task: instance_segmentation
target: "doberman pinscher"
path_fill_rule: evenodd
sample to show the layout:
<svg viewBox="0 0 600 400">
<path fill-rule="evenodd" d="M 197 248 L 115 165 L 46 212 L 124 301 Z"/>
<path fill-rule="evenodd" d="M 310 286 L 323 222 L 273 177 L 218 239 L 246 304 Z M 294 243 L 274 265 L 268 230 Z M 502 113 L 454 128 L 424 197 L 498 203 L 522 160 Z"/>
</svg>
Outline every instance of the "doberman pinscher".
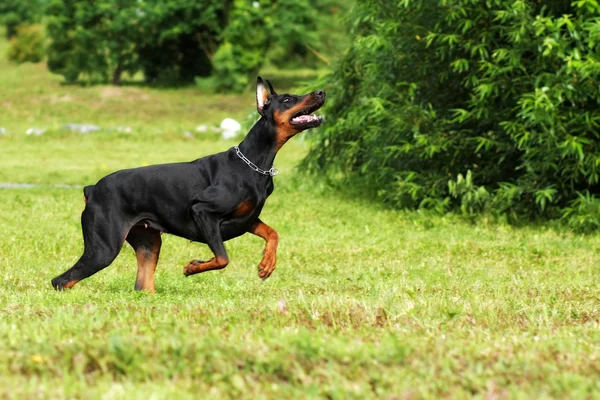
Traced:
<svg viewBox="0 0 600 400">
<path fill-rule="evenodd" d="M 84 242 L 84 253 L 74 266 L 52 280 L 53 287 L 58 290 L 69 288 L 111 264 L 118 254 L 125 240 L 132 246 L 136 253 L 138 268 L 135 289 L 154 292 L 154 274 L 161 247 L 161 233 L 168 233 L 208 245 L 215 256 L 207 261 L 192 260 L 183 268 L 186 276 L 227 267 L 229 259 L 223 242 L 249 232 L 266 240 L 263 258 L 258 267 L 259 278 L 266 279 L 275 269 L 278 234 L 258 218 L 267 198 L 274 190 L 273 177 L 278 172 L 272 166 L 278 150 L 292 137 L 300 132 L 321 125 L 322 117 L 312 114 L 325 103 L 325 92 L 319 90 L 303 96 L 276 93 L 268 80 L 269 91 L 259 76 L 257 80 L 256 101 L 260 118 L 240 144 L 224 152 L 204 157 L 190 162 L 156 165 L 114 172 L 101 179 L 97 184 L 85 187 L 83 191 L 86 204 L 81 220 Z"/>
</svg>

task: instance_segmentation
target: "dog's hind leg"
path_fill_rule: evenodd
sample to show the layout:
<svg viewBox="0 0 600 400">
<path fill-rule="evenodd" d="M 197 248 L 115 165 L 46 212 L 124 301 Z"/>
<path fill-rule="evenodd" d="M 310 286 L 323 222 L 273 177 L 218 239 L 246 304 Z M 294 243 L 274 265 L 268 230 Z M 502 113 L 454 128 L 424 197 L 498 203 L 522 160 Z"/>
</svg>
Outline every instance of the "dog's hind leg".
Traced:
<svg viewBox="0 0 600 400">
<path fill-rule="evenodd" d="M 125 218 L 108 218 L 103 211 L 93 207 L 89 207 L 89 202 L 82 214 L 81 222 L 84 240 L 84 250 L 83 254 L 73 267 L 66 271 L 62 274 L 52 279 L 52 285 L 56 290 L 60 290 L 74 286 L 79 281 L 92 275 L 111 264 L 118 254 L 125 239 L 125 235 L 131 226 L 124 223 Z"/>
<path fill-rule="evenodd" d="M 146 290 L 150 293 L 154 293 L 154 275 L 158 260 L 162 242 L 160 232 L 157 230 L 140 226 L 134 226 L 130 231 L 126 239 L 128 243 L 132 246 L 136 254 L 138 266 L 137 276 L 135 286 L 135 290 Z"/>
</svg>

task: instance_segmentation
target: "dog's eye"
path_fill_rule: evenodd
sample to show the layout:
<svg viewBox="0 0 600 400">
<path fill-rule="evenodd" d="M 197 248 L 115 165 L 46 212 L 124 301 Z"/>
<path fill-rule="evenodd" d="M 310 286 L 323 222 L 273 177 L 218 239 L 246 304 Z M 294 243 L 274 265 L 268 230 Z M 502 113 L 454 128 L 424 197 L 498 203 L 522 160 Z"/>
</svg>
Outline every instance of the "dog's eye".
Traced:
<svg viewBox="0 0 600 400">
<path fill-rule="evenodd" d="M 291 98 L 289 97 L 285 97 L 283 101 L 285 103 L 287 103 L 291 101 Z"/>
</svg>

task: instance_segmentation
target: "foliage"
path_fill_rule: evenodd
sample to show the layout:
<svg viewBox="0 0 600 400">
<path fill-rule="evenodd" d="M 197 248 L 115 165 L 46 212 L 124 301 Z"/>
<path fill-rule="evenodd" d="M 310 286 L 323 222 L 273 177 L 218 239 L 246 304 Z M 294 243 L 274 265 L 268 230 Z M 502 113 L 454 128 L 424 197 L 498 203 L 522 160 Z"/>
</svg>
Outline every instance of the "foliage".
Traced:
<svg viewBox="0 0 600 400">
<path fill-rule="evenodd" d="M 236 0 L 230 17 L 231 19 L 223 34 L 224 42 L 215 54 L 214 61 L 214 80 L 217 87 L 221 90 L 235 90 L 239 91 L 247 88 L 251 80 L 251 76 L 256 73 L 263 62 L 269 46 L 269 42 L 273 29 L 270 25 L 274 22 L 267 14 L 268 7 L 257 2 L 252 3 L 244 0 Z"/>
<path fill-rule="evenodd" d="M 576 231 L 589 233 L 600 230 L 600 199 L 596 196 L 592 195 L 588 190 L 582 193 L 577 193 L 577 198 L 570 202 L 569 207 L 564 208 L 562 211 L 562 217 L 566 222 L 569 227 Z"/>
<path fill-rule="evenodd" d="M 137 0 L 119 0 L 118 4 L 111 0 L 101 0 L 93 2 L 78 0 L 52 0 L 48 9 L 48 33 L 52 41 L 48 50 L 48 66 L 51 71 L 63 75 L 68 82 L 76 81 L 80 74 L 86 74 L 90 79 L 107 80 L 111 71 L 113 75 L 113 83 L 119 83 L 122 72 L 134 73 L 138 70 L 137 57 L 135 50 L 136 36 L 141 34 L 141 25 L 142 17 L 136 8 Z"/>
<path fill-rule="evenodd" d="M 316 48 L 335 52 L 346 41 L 333 34 L 338 40 L 333 43 L 329 42 L 325 32 L 331 33 L 332 27 L 339 26 L 336 22 L 343 9 L 338 0 L 296 0 L 292 1 L 270 0 L 250 2 L 243 0 L 236 0 L 233 4 L 230 20 L 223 33 L 224 42 L 215 55 L 213 80 L 216 87 L 221 90 L 240 91 L 252 85 L 259 69 L 269 62 L 279 67 L 297 68 L 307 66 L 315 66 L 320 62 L 315 57 L 322 57 Z"/>
<path fill-rule="evenodd" d="M 10 38 L 17 34 L 17 28 L 19 25 L 36 23 L 40 20 L 43 13 L 46 0 L 2 0 L 0 3 L 0 25 L 6 25 L 6 32 L 7 38 Z"/>
<path fill-rule="evenodd" d="M 323 58 L 319 50 L 337 51 L 345 41 L 340 39 L 339 31 L 326 37 L 343 8 L 338 5 L 339 0 L 297 0 L 286 2 L 279 0 L 248 1 L 242 0 L 101 0 L 94 2 L 83 0 L 51 0 L 48 22 L 49 35 L 52 40 L 49 53 L 49 64 L 51 71 L 61 74 L 69 81 L 76 80 L 82 74 L 94 80 L 107 80 L 112 73 L 114 83 L 118 83 L 123 72 L 133 75 L 141 70 L 147 81 L 193 82 L 195 78 L 215 75 L 211 85 L 221 90 L 240 90 L 245 88 L 264 64 L 270 61 L 268 54 L 272 52 L 274 65 L 316 66 L 318 57 Z"/>
<path fill-rule="evenodd" d="M 490 196 L 485 187 L 473 185 L 472 170 L 469 170 L 464 178 L 462 174 L 458 174 L 456 181 L 448 181 L 450 197 L 460 199 L 460 210 L 464 215 L 473 216 L 481 211 L 485 211 L 489 204 Z"/>
<path fill-rule="evenodd" d="M 353 46 L 336 66 L 328 84 L 333 88 L 328 117 L 336 123 L 321 131 L 307 162 L 314 170 L 342 171 L 346 176 L 359 177 L 377 188 L 382 199 L 399 207 L 418 207 L 451 199 L 450 206 L 464 205 L 466 200 L 451 182 L 471 172 L 473 189 L 465 192 L 469 196 L 480 187 L 491 197 L 478 209 L 522 216 L 559 216 L 558 210 L 567 207 L 586 190 L 593 196 L 600 194 L 600 143 L 598 135 L 600 124 L 600 61 L 597 56 L 600 50 L 600 4 L 595 0 L 532 2 L 520 0 L 487 0 L 484 4 L 469 0 L 433 1 L 403 0 L 398 5 L 376 0 L 358 3 L 351 13 Z"/>
<path fill-rule="evenodd" d="M 136 45 L 141 66 L 147 81 L 193 82 L 194 78 L 207 76 L 212 73 L 212 61 L 215 53 L 221 43 L 220 37 L 223 29 L 227 23 L 233 0 L 171 0 L 167 1 L 159 0 L 146 0 L 142 3 L 144 16 L 144 33 Z"/>
<path fill-rule="evenodd" d="M 147 80 L 152 81 L 163 78 L 179 81 L 192 81 L 194 76 L 209 74 L 211 70 L 210 61 L 218 43 L 214 42 L 225 22 L 225 12 L 230 2 L 213 0 L 146 0 L 142 1 L 134 0 L 102 0 L 94 2 L 83 0 L 52 0 L 49 8 L 48 29 L 52 41 L 49 51 L 49 66 L 51 71 L 64 75 L 68 82 L 76 80 L 81 73 L 93 79 L 106 80 L 112 72 L 112 82 L 118 85 L 122 73 L 126 72 L 132 75 L 139 71 L 144 71 Z"/>
<path fill-rule="evenodd" d="M 43 28 L 39 25 L 21 25 L 16 28 L 16 35 L 11 38 L 10 45 L 7 54 L 8 59 L 18 63 L 31 62 L 36 63 L 43 60 L 45 53 L 45 48 Z"/>
</svg>

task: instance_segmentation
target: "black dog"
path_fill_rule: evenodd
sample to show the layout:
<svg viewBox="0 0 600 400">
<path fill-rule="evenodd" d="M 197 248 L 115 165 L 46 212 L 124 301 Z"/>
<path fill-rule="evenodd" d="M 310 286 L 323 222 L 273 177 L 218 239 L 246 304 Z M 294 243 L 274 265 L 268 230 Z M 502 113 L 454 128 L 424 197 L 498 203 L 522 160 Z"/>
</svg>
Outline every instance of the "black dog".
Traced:
<svg viewBox="0 0 600 400">
<path fill-rule="evenodd" d="M 68 288 L 111 264 L 118 254 L 125 240 L 132 246 L 136 253 L 138 268 L 135 290 L 154 291 L 154 274 L 161 246 L 161 233 L 165 232 L 208 245 L 215 256 L 208 261 L 191 260 L 183 269 L 186 276 L 227 267 L 229 260 L 223 242 L 249 232 L 266 240 L 264 255 L 258 267 L 259 277 L 266 279 L 275 269 L 278 234 L 260 220 L 259 216 L 267 198 L 274 189 L 273 176 L 278 172 L 271 166 L 278 151 L 294 134 L 320 125 L 322 117 L 310 115 L 325 103 L 325 91 L 318 91 L 302 96 L 284 94 L 278 95 L 268 81 L 270 95 L 261 78 L 257 79 L 257 108 L 261 117 L 240 144 L 226 151 L 190 162 L 158 165 L 119 171 L 102 178 L 97 184 L 84 188 L 85 207 L 81 219 L 84 242 L 84 253 L 73 267 L 51 281 L 56 290 Z"/>
</svg>

